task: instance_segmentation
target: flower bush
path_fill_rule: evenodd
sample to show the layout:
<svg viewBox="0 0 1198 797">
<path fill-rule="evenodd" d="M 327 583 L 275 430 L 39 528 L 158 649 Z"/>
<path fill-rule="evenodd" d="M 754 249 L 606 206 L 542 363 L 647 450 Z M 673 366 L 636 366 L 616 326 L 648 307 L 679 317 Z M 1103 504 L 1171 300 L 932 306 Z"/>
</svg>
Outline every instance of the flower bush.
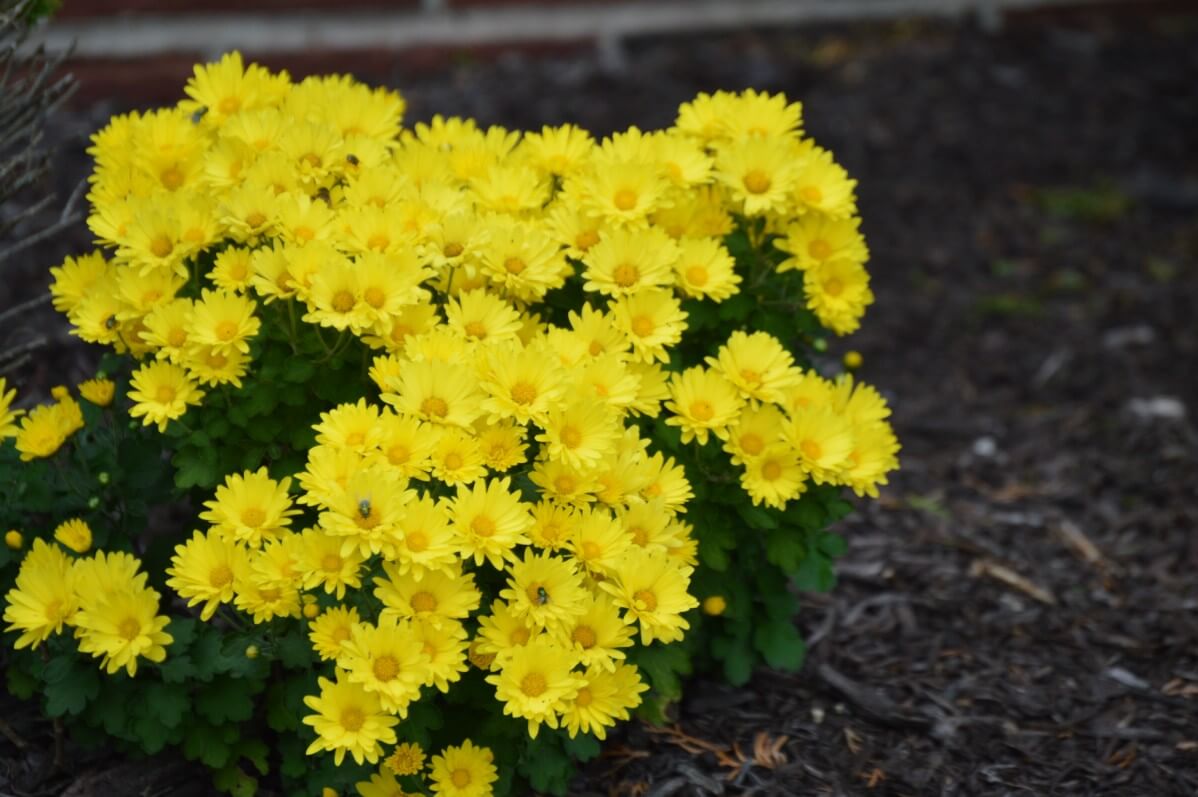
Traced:
<svg viewBox="0 0 1198 797">
<path fill-rule="evenodd" d="M 52 300 L 82 340 L 109 347 L 98 376 L 27 412 L 12 410 L 13 392 L 0 383 L 0 467 L 6 547 L 0 550 L 10 690 L 64 719 L 74 738 L 153 753 L 170 744 L 213 768 L 219 789 L 248 795 L 268 773 L 291 795 L 357 787 L 359 795 L 486 795 L 533 789 L 564 793 L 574 762 L 595 756 L 608 729 L 637 710 L 659 719 L 693 666 L 716 667 L 742 683 L 758 663 L 797 669 L 804 649 L 793 623 L 797 589 L 829 589 L 843 541 L 826 528 L 850 509 L 843 492 L 876 496 L 899 449 L 880 394 L 846 374 L 828 380 L 812 367 L 828 333 L 853 332 L 872 299 L 851 178 L 802 132 L 799 104 L 761 93 L 699 95 L 664 132 L 625 131 L 600 141 L 571 124 L 523 134 L 442 116 L 404 129 L 402 97 L 340 76 L 293 80 L 232 56 L 198 67 L 177 106 L 117 117 L 94 137 L 90 227 L 102 248 L 53 268 Z"/>
</svg>

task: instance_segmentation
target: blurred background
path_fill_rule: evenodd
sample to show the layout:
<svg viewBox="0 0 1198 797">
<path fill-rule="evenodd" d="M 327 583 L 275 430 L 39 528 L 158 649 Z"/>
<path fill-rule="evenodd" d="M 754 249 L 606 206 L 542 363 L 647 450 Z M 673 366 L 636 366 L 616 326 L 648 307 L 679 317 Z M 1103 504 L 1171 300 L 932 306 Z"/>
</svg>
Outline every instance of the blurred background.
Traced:
<svg viewBox="0 0 1198 797">
<path fill-rule="evenodd" d="M 57 203 L 31 215 L 27 227 L 54 222 L 89 171 L 86 138 L 115 112 L 178 100 L 193 64 L 231 49 L 295 76 L 340 71 L 399 89 L 408 101 L 408 124 L 440 113 L 523 129 L 574 121 L 600 135 L 629 126 L 669 126 L 679 104 L 701 91 L 754 87 L 802 101 L 806 129 L 857 177 L 876 301 L 855 336 L 832 342 L 824 364 L 833 371 L 849 349 L 863 354 L 862 375 L 891 399 L 904 466 L 888 491 L 845 524 L 851 547 L 832 595 L 810 596 L 799 622 L 810 646 L 808 665 L 798 677 L 761 671 L 745 690 L 705 684 L 692 687 L 672 731 L 631 726 L 578 782 L 578 794 L 1014 794 L 1192 795 L 1198 793 L 1198 444 L 1198 52 L 1198 10 L 1192 2 L 1025 0 L 775 0 L 640 2 L 481 0 L 67 0 L 34 35 L 75 77 L 80 87 L 44 129 Z M 0 325 L 0 349 L 39 341 L 8 375 L 28 396 L 89 375 L 97 353 L 71 339 L 63 322 L 47 308 Z M 1 265 L 0 310 L 44 294 L 49 267 L 91 245 L 80 222 Z"/>
</svg>

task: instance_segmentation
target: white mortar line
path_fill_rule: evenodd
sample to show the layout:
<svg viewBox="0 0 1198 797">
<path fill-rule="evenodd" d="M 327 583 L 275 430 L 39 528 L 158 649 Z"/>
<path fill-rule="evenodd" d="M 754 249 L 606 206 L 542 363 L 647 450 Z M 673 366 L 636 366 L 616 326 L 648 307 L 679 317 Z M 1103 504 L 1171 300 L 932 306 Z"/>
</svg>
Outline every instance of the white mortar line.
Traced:
<svg viewBox="0 0 1198 797">
<path fill-rule="evenodd" d="M 560 6 L 512 6 L 424 11 L 303 12 L 278 14 L 252 13 L 179 14 L 154 16 L 127 15 L 49 23 L 34 36 L 27 46 L 44 45 L 49 52 L 61 53 L 73 48 L 74 58 L 134 58 L 166 54 L 214 54 L 237 48 L 255 56 L 316 50 L 403 49 L 427 46 L 465 46 L 522 42 L 558 42 L 613 37 L 677 33 L 821 22 L 881 19 L 909 16 L 955 17 L 978 12 L 1076 5 L 1078 0 L 738 0 L 645 0 Z"/>
</svg>

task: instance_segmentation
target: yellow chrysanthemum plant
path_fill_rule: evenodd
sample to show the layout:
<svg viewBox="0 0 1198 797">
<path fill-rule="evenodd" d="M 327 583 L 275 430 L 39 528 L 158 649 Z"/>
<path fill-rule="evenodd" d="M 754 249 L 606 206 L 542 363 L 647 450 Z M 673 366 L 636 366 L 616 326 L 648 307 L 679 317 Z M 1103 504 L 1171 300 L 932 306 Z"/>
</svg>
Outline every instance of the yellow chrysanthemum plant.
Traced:
<svg viewBox="0 0 1198 797">
<path fill-rule="evenodd" d="M 826 528 L 850 509 L 845 492 L 872 497 L 897 465 L 897 443 L 880 393 L 847 375 L 823 377 L 812 360 L 829 335 L 853 332 L 872 298 L 852 179 L 802 131 L 799 105 L 761 92 L 701 94 L 663 131 L 628 130 L 599 141 L 572 124 L 523 134 L 454 117 L 403 127 L 403 99 L 340 76 L 296 80 L 230 56 L 197 68 L 177 106 L 117 117 L 94 136 L 90 226 L 101 247 L 53 269 L 52 299 L 81 339 L 112 349 L 100 366 L 112 376 L 104 410 L 116 451 L 111 481 L 91 488 L 104 510 L 77 519 L 45 507 L 0 521 L 16 533 L 4 619 L 14 638 L 17 688 L 56 694 L 47 709 L 149 752 L 170 744 L 214 768 L 218 787 L 240 795 L 267 776 L 288 795 L 355 789 L 359 795 L 566 793 L 574 761 L 593 757 L 610 729 L 634 713 L 660 718 L 693 667 L 717 667 L 738 683 L 759 663 L 794 669 L 802 662 L 795 590 L 828 590 L 844 541 Z M 61 424 L 11 410 L 0 383 L 0 439 L 17 429 L 12 465 L 63 446 L 51 432 L 21 435 L 26 427 Z M 128 490 L 124 467 L 142 467 L 146 490 Z M 172 508 L 147 529 L 147 501 Z M 49 665 L 29 651 L 52 649 Z"/>
</svg>

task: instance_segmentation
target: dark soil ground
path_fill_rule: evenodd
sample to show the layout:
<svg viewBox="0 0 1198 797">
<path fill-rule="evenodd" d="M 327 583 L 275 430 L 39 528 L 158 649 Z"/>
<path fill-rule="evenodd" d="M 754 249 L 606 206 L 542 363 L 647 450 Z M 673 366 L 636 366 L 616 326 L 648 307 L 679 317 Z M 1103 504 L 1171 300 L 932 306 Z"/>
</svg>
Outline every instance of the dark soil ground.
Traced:
<svg viewBox="0 0 1198 797">
<path fill-rule="evenodd" d="M 861 332 L 833 348 L 864 353 L 862 376 L 890 396 L 903 449 L 903 468 L 884 495 L 843 524 L 851 546 L 834 593 L 811 596 L 799 620 L 811 647 L 806 667 L 798 676 L 762 671 L 743 690 L 695 680 L 672 728 L 631 727 L 618 733 L 575 784 L 579 795 L 1198 795 L 1198 375 L 1198 21 L 1160 20 L 1022 25 L 991 36 L 960 28 L 905 25 L 637 44 L 616 61 L 582 57 L 466 64 L 434 76 L 394 76 L 417 119 L 448 112 L 525 128 L 573 120 L 601 133 L 629 125 L 668 125 L 678 104 L 700 90 L 757 86 L 803 100 L 808 130 L 858 178 L 877 299 Z M 126 765 L 69 792 L 76 795 L 181 794 L 181 770 L 165 761 L 162 768 Z M 0 793 L 61 793 L 16 776 L 37 763 L 0 740 Z M 60 382 L 49 369 L 88 355 L 58 346 L 62 354 L 23 366 L 19 380 Z M 59 135 L 68 149 L 111 108 L 63 116 Z M 68 194 L 87 166 L 65 148 L 60 193 Z M 83 231 L 46 247 L 47 266 L 63 251 L 86 244 Z M 15 295 L 40 290 L 45 278 L 33 277 Z"/>
</svg>

